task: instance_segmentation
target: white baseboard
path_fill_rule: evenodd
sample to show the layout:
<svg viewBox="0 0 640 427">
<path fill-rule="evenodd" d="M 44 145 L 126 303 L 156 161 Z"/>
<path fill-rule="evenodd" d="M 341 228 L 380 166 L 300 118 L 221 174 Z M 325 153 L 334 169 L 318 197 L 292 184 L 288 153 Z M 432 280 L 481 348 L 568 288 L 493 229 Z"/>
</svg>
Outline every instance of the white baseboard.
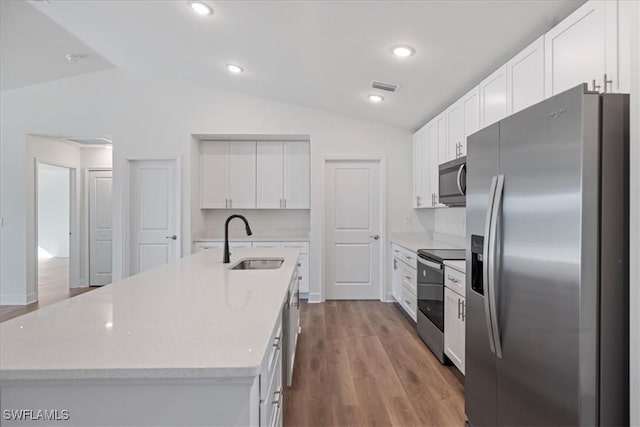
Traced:
<svg viewBox="0 0 640 427">
<path fill-rule="evenodd" d="M 323 302 L 321 297 L 320 293 L 309 293 L 308 300 L 309 303 L 319 303 Z"/>
<path fill-rule="evenodd" d="M 390 292 L 389 291 L 386 295 L 386 298 L 382 301 L 385 302 L 394 302 L 395 300 L 392 293 Z"/>
<path fill-rule="evenodd" d="M 21 294 L 8 294 L 0 295 L 0 305 L 27 305 L 37 301 L 35 293 L 31 293 L 27 295 Z"/>
</svg>

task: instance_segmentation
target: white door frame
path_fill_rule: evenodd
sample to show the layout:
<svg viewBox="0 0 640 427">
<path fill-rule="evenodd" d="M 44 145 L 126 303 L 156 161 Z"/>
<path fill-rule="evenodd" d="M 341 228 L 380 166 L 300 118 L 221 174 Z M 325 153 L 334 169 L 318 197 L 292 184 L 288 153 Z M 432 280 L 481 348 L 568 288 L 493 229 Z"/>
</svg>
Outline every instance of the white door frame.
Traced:
<svg viewBox="0 0 640 427">
<path fill-rule="evenodd" d="M 131 208 L 130 204 L 131 170 L 132 164 L 136 162 L 147 161 L 174 161 L 176 165 L 176 188 L 177 194 L 176 201 L 176 229 L 179 236 L 178 247 L 178 257 L 182 258 L 182 241 L 184 238 L 182 231 L 182 219 L 181 215 L 182 211 L 182 160 L 180 155 L 169 156 L 129 156 L 125 158 L 125 164 L 123 176 L 123 226 L 122 239 L 123 245 L 122 256 L 123 276 L 127 277 L 131 275 L 130 265 L 131 237 L 131 228 L 130 214 Z"/>
<path fill-rule="evenodd" d="M 111 171 L 113 176 L 113 167 L 85 167 L 83 170 L 83 183 L 84 187 L 83 196 L 84 197 L 83 206 L 84 211 L 82 228 L 86 238 L 84 239 L 88 249 L 81 254 L 82 264 L 86 270 L 86 286 L 90 286 L 90 259 L 89 255 L 90 247 L 90 208 L 89 191 L 90 181 L 89 183 L 90 172 L 95 171 Z M 112 273 L 114 263 L 112 257 Z M 111 213 L 113 217 L 113 210 Z"/>
<path fill-rule="evenodd" d="M 65 168 L 69 170 L 69 228 L 71 235 L 69 238 L 69 279 L 68 288 L 78 287 L 80 280 L 80 271 L 79 236 L 77 236 L 79 229 L 77 225 L 77 179 L 76 175 L 77 171 L 76 167 L 62 162 L 58 162 L 45 159 L 38 157 L 34 157 L 34 225 L 34 248 L 32 260 L 30 260 L 34 272 L 35 284 L 35 301 L 39 300 L 39 276 L 38 272 L 39 262 L 38 252 L 39 236 L 38 224 L 39 216 L 39 165 L 43 164 Z M 73 286 L 74 282 L 77 286 Z"/>
<path fill-rule="evenodd" d="M 385 302 L 387 297 L 386 286 L 387 263 L 383 262 L 386 258 L 387 239 L 386 232 L 386 159 L 384 155 L 361 156 L 325 155 L 321 165 L 321 180 L 322 180 L 320 196 L 322 201 L 322 209 L 321 220 L 322 224 L 321 243 L 322 250 L 321 255 L 320 290 L 319 294 L 313 299 L 313 293 L 310 289 L 309 298 L 311 302 L 322 302 L 326 301 L 326 283 L 327 271 L 326 248 L 328 243 L 326 238 L 327 234 L 327 224 L 325 212 L 327 200 L 326 199 L 326 185 L 327 163 L 332 162 L 378 162 L 380 170 L 379 178 L 380 192 L 380 245 L 381 243 L 380 258 L 379 299 Z"/>
</svg>

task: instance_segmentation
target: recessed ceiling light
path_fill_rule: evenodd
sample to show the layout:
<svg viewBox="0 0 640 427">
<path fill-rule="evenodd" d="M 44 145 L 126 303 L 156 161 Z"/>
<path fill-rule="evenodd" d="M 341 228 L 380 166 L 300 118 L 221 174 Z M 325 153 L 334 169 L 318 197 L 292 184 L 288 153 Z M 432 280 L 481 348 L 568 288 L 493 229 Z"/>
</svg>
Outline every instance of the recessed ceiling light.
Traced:
<svg viewBox="0 0 640 427">
<path fill-rule="evenodd" d="M 379 103 L 383 101 L 385 99 L 380 95 L 375 94 L 371 94 L 366 97 L 368 98 L 370 102 L 375 103 Z"/>
<path fill-rule="evenodd" d="M 244 70 L 241 66 L 233 64 L 227 64 L 227 68 L 231 73 L 236 74 L 243 72 Z"/>
<path fill-rule="evenodd" d="M 195 12 L 200 15 L 210 15 L 213 13 L 213 9 L 205 3 L 204 2 L 196 1 L 189 1 L 188 3 Z"/>
<path fill-rule="evenodd" d="M 85 56 L 81 54 L 70 53 L 65 56 L 68 62 L 72 63 L 76 63 L 85 57 Z"/>
<path fill-rule="evenodd" d="M 415 49 L 410 46 L 406 45 L 402 45 L 404 46 L 397 46 L 392 49 L 392 52 L 397 56 L 402 58 L 411 56 L 415 53 Z"/>
</svg>

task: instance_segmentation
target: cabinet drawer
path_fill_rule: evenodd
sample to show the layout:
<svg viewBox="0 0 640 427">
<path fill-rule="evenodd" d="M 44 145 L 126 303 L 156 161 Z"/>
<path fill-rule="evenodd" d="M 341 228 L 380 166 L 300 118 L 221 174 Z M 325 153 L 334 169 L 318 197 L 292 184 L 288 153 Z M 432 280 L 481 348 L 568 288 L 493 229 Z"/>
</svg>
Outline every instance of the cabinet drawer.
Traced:
<svg viewBox="0 0 640 427">
<path fill-rule="evenodd" d="M 406 265 L 402 264 L 401 273 L 402 271 L 402 285 L 412 292 L 412 293 L 417 294 L 417 276 L 416 278 L 417 273 L 416 269 L 410 267 Z"/>
<path fill-rule="evenodd" d="M 404 285 L 402 288 L 402 297 L 401 304 L 405 310 L 413 320 L 415 323 L 417 320 L 417 298 L 416 294 L 406 287 Z"/>
<path fill-rule="evenodd" d="M 417 254 L 405 248 L 401 247 L 400 246 L 401 252 L 401 259 L 410 266 L 415 269 L 416 269 L 417 265 Z"/>
<path fill-rule="evenodd" d="M 300 249 L 300 252 L 304 254 L 308 254 L 309 252 L 309 246 L 308 242 L 282 242 L 281 244 L 283 248 L 295 248 Z"/>
<path fill-rule="evenodd" d="M 278 414 L 283 404 L 282 364 L 282 355 L 279 350 L 276 359 L 276 364 L 270 377 L 267 373 L 264 377 L 268 378 L 268 381 L 263 381 L 267 384 L 265 396 L 260 398 L 260 425 L 269 426 L 273 426 L 277 421 L 279 415 Z"/>
<path fill-rule="evenodd" d="M 449 288 L 464 297 L 465 295 L 465 274 L 462 273 L 452 268 L 445 266 L 445 286 Z"/>
<path fill-rule="evenodd" d="M 284 338 L 282 328 L 282 315 L 280 315 L 269 342 L 270 346 L 267 350 L 267 354 L 262 364 L 261 374 L 260 395 L 260 399 L 264 400 L 268 392 L 268 387 L 270 387 L 270 382 L 266 380 L 271 377 L 277 368 L 277 364 L 280 356 Z"/>
<path fill-rule="evenodd" d="M 280 248 L 282 243 L 278 242 L 269 242 L 261 241 L 259 242 L 253 242 L 253 247 L 258 248 Z"/>
</svg>

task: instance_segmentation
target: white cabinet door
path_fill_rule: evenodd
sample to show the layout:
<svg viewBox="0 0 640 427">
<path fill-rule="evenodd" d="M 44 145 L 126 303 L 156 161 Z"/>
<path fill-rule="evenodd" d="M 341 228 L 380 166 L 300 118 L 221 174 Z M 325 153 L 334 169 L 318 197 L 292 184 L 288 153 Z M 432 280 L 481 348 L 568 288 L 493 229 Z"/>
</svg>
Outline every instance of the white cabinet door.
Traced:
<svg viewBox="0 0 640 427">
<path fill-rule="evenodd" d="M 278 209 L 282 208 L 283 196 L 283 173 L 284 169 L 283 160 L 283 144 L 279 141 L 262 141 L 257 144 L 257 202 L 256 207 L 259 209 Z"/>
<path fill-rule="evenodd" d="M 402 303 L 402 275 L 401 262 L 398 257 L 393 256 L 391 257 L 392 263 L 392 294 L 394 298 L 397 302 Z"/>
<path fill-rule="evenodd" d="M 435 120 L 437 122 L 438 134 L 438 157 L 436 163 L 436 178 L 435 182 L 437 182 L 437 176 L 438 168 L 439 164 L 447 162 L 447 119 L 446 111 L 437 116 Z"/>
<path fill-rule="evenodd" d="M 465 345 L 464 341 L 465 337 L 463 307 L 464 309 L 464 298 L 447 288 L 445 288 L 445 310 L 444 314 L 445 326 L 444 341 L 445 353 L 458 369 L 464 374 L 464 357 Z"/>
<path fill-rule="evenodd" d="M 251 209 L 256 207 L 256 141 L 233 141 L 229 143 L 229 208 L 240 209 Z"/>
<path fill-rule="evenodd" d="M 289 209 L 310 209 L 310 144 L 305 141 L 287 141 L 283 143 L 284 169 L 283 183 L 284 187 L 283 192 L 284 208 Z"/>
<path fill-rule="evenodd" d="M 467 145 L 466 138 L 480 129 L 480 92 L 479 85 L 466 94 L 462 99 L 464 114 L 464 137 L 462 140 L 462 145 L 460 149 L 460 155 L 462 156 L 466 155 L 467 149 Z"/>
<path fill-rule="evenodd" d="M 463 99 L 460 99 L 452 105 L 449 108 L 446 113 L 447 130 L 447 144 L 446 157 L 443 161 L 449 161 L 457 158 L 461 156 L 461 147 L 466 139 L 464 127 L 464 119 L 465 119 Z"/>
<path fill-rule="evenodd" d="M 518 54 L 507 63 L 507 80 L 508 84 L 507 89 L 507 113 L 512 114 L 537 103 L 544 99 L 545 82 L 544 55 L 544 36 L 542 36 Z"/>
<path fill-rule="evenodd" d="M 309 272 L 310 268 L 309 263 L 309 254 L 301 253 L 299 259 L 298 273 L 300 278 L 299 291 L 302 293 L 309 293 L 309 282 L 310 284 Z"/>
<path fill-rule="evenodd" d="M 498 121 L 507 116 L 507 68 L 505 64 L 480 83 L 480 109 L 481 127 L 485 127 Z"/>
<path fill-rule="evenodd" d="M 228 200 L 228 188 L 229 170 L 228 153 L 229 143 L 226 141 L 206 141 L 201 144 L 200 167 L 200 184 L 201 208 L 226 208 Z"/>
<path fill-rule="evenodd" d="M 618 64 L 618 40 L 617 15 L 618 1 L 605 1 L 593 0 L 586 3 L 545 34 L 545 95 L 549 97 L 582 83 L 588 83 L 590 89 L 594 89 L 593 84 L 594 79 L 598 90 L 605 91 L 604 74 L 612 82 L 607 85 L 606 91 L 619 91 Z"/>
<path fill-rule="evenodd" d="M 427 135 L 427 130 L 424 126 L 413 135 L 413 174 L 414 196 L 412 202 L 414 208 L 420 208 L 425 207 L 426 201 L 428 198 L 426 194 L 431 188 L 424 186 L 426 172 L 425 154 Z M 426 181 L 428 182 L 428 176 Z"/>
<path fill-rule="evenodd" d="M 435 120 L 431 122 L 430 121 L 428 139 L 427 141 L 428 145 L 428 153 L 426 165 L 426 172 L 428 175 L 429 191 L 424 195 L 428 198 L 425 201 L 427 206 L 432 207 L 436 207 L 437 194 L 439 193 L 438 188 L 438 166 L 439 162 L 438 151 L 438 122 Z"/>
</svg>

